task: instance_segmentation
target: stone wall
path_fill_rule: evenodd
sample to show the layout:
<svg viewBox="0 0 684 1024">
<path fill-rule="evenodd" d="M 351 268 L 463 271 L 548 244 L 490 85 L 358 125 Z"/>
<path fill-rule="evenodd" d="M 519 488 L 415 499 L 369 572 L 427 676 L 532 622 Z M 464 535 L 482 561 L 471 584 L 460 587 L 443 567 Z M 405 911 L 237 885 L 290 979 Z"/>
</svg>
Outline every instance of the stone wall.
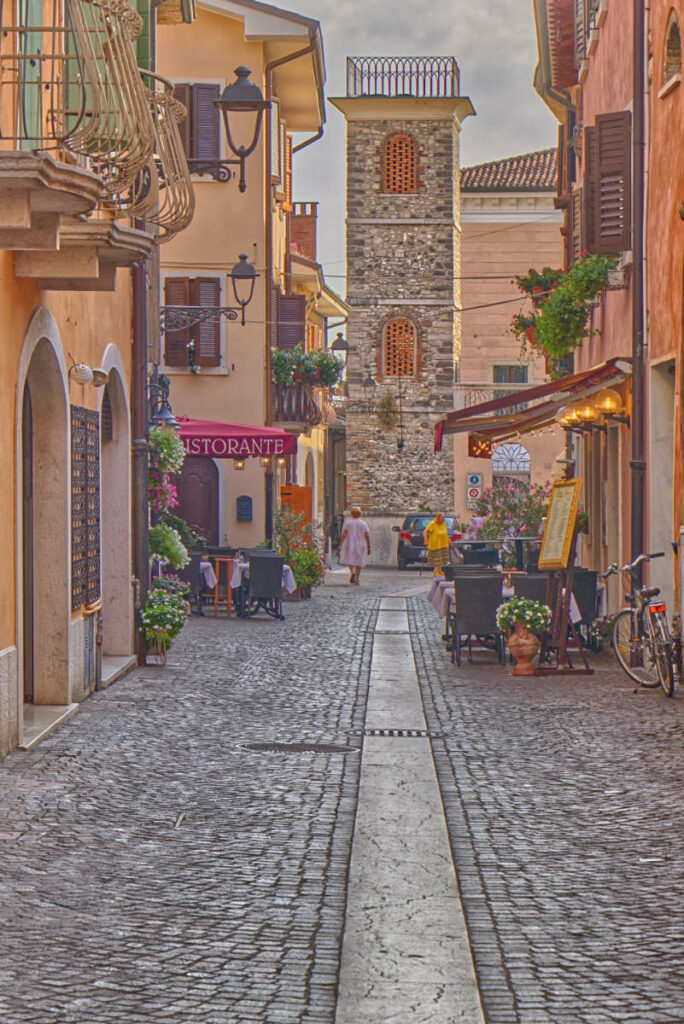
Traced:
<svg viewBox="0 0 684 1024">
<path fill-rule="evenodd" d="M 454 477 L 450 442 L 439 455 L 434 453 L 434 423 L 452 408 L 452 392 L 460 345 L 460 319 L 455 310 L 460 298 L 458 125 L 454 117 L 428 118 L 418 105 L 415 119 L 348 120 L 347 299 L 351 307 L 347 335 L 350 347 L 348 367 L 349 404 L 347 410 L 347 499 L 369 513 L 414 513 L 425 507 L 453 513 Z M 419 190 L 411 194 L 388 194 L 381 190 L 384 142 L 394 132 L 407 132 L 417 141 Z M 382 355 L 383 330 L 388 321 L 404 317 L 414 325 L 419 343 L 416 378 L 384 377 Z M 394 414 L 387 420 L 377 406 L 391 399 Z M 361 385 L 370 374 L 377 382 L 372 394 Z M 382 549 L 390 549 L 396 536 L 383 538 Z M 401 434 L 405 443 L 401 451 L 397 445 Z"/>
<path fill-rule="evenodd" d="M 20 708 L 18 690 L 17 663 L 17 652 L 16 647 L 12 646 L 0 651 L 0 759 L 17 747 L 19 740 L 19 716 Z"/>
</svg>

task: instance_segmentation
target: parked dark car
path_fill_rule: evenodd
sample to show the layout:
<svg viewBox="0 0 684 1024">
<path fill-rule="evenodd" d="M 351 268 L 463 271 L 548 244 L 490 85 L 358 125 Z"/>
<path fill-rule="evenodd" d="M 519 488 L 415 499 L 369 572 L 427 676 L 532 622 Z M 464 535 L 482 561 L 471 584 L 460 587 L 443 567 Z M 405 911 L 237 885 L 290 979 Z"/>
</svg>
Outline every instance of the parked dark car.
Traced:
<svg viewBox="0 0 684 1024">
<path fill-rule="evenodd" d="M 394 531 L 399 533 L 397 552 L 397 564 L 399 569 L 403 569 L 412 563 L 426 563 L 427 555 L 423 534 L 426 527 L 433 520 L 434 516 L 430 514 L 407 515 L 401 527 L 393 527 Z M 460 539 L 461 535 L 458 522 L 453 517 L 445 516 L 445 522 L 452 540 Z"/>
</svg>

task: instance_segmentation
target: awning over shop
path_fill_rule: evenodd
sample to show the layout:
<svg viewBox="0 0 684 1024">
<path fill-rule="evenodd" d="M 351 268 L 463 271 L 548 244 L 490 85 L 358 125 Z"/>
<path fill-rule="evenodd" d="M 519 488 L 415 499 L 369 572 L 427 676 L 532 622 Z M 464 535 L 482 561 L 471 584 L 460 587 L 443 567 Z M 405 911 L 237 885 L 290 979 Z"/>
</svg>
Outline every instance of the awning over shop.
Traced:
<svg viewBox="0 0 684 1024">
<path fill-rule="evenodd" d="M 610 386 L 621 383 L 632 374 L 630 359 L 614 358 L 589 370 L 528 388 L 512 392 L 495 399 L 449 413 L 435 425 L 435 451 L 441 450 L 444 435 L 465 432 L 483 440 L 497 443 L 552 424 L 560 410 L 568 404 L 577 402 Z"/>
<path fill-rule="evenodd" d="M 279 428 L 209 421 L 178 416 L 178 433 L 184 445 L 187 455 L 217 458 L 240 458 L 278 456 L 295 454 L 297 450 L 297 439 L 295 435 Z"/>
</svg>

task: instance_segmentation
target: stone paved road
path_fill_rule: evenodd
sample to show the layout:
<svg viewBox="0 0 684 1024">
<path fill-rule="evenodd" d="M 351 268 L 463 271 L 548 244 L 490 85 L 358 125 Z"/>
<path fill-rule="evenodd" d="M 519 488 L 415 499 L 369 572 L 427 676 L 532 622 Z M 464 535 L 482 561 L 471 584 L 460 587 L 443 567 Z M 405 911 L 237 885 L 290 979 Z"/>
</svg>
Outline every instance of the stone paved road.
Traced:
<svg viewBox="0 0 684 1024">
<path fill-rule="evenodd" d="M 23 1024 L 332 1024 L 359 756 L 355 753 L 257 753 L 244 744 L 265 741 L 347 744 L 358 750 L 364 714 L 372 627 L 380 594 L 416 592 L 418 574 L 368 573 L 363 588 L 350 588 L 340 575 L 310 602 L 287 606 L 287 623 L 192 620 L 165 669 L 140 670 L 84 703 L 76 717 L 32 752 L 13 754 L 0 767 L 0 1021 Z M 657 692 L 634 696 L 631 684 L 610 667 L 589 680 L 512 680 L 494 663 L 454 671 L 439 643 L 440 621 L 420 597 L 411 602 L 417 663 L 433 745 L 488 1024 L 684 1024 L 683 835 L 684 696 L 669 702 Z"/>
<path fill-rule="evenodd" d="M 684 1022 L 684 785 L 684 690 L 668 701 L 660 690 L 635 694 L 633 685 L 607 657 L 594 677 L 512 679 L 492 661 L 454 670 L 438 642 L 442 624 L 423 600 L 413 600 L 412 605 L 415 652 L 430 730 L 444 738 L 432 741 L 488 1024 L 663 1024 Z"/>
<path fill-rule="evenodd" d="M 358 778 L 359 753 L 262 753 L 245 749 L 245 744 L 264 741 L 348 744 L 359 750 L 363 725 L 372 629 L 379 594 L 414 586 L 418 576 L 380 575 L 375 589 L 369 572 L 368 585 L 352 589 L 341 574 L 310 602 L 286 605 L 287 622 L 192 619 L 170 656 L 167 668 L 139 670 L 85 702 L 74 719 L 32 751 L 15 753 L 0 765 L 0 1019 L 8 1024 L 296 1024 L 330 1024 L 333 1018 L 348 861 Z"/>
</svg>

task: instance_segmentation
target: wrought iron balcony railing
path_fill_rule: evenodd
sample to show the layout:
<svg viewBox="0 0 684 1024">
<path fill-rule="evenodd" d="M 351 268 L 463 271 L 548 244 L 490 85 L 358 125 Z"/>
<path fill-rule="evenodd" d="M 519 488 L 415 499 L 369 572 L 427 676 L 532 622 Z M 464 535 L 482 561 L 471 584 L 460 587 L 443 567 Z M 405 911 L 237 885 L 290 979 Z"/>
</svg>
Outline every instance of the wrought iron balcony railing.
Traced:
<svg viewBox="0 0 684 1024">
<path fill-rule="evenodd" d="M 166 241 L 189 225 L 193 215 L 195 206 L 194 190 L 178 126 L 187 116 L 187 109 L 174 97 L 172 83 L 159 75 L 141 69 L 140 73 L 149 84 L 147 91 L 155 135 L 154 153 L 136 179 L 128 194 L 119 198 L 118 206 L 124 213 L 144 220 L 158 229 L 157 242 Z"/>
<path fill-rule="evenodd" d="M 347 96 L 352 97 L 375 96 L 394 97 L 444 98 L 457 97 L 460 92 L 460 75 L 457 61 L 452 57 L 347 57 Z"/>
<path fill-rule="evenodd" d="M 507 395 L 520 393 L 522 394 L 533 385 L 529 383 L 519 384 L 510 383 L 500 384 L 478 383 L 459 383 L 453 386 L 453 400 L 454 410 L 458 411 L 503 397 Z M 514 407 L 504 410 L 505 413 L 524 410 L 528 405 L 524 401 Z"/>
<path fill-rule="evenodd" d="M 116 195 L 129 189 L 152 155 L 155 133 L 148 94 L 138 70 L 132 41 L 142 32 L 143 19 L 122 0 L 10 0 L 0 0 L 0 150 L 68 151 L 87 161 L 89 166 L 101 179 L 105 195 Z"/>
</svg>

